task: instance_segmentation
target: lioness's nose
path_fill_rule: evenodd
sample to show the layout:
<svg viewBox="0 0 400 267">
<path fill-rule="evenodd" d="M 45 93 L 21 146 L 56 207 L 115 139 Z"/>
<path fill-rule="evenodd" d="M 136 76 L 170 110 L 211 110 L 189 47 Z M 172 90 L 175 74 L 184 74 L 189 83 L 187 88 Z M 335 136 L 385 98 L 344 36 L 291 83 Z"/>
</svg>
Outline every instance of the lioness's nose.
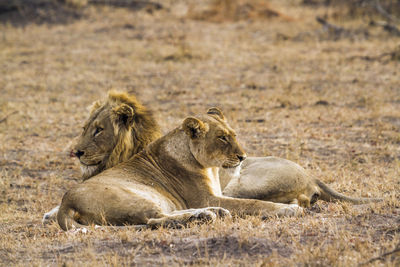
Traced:
<svg viewBox="0 0 400 267">
<path fill-rule="evenodd" d="M 246 155 L 237 155 L 237 157 L 239 160 L 241 162 L 246 159 Z"/>
<path fill-rule="evenodd" d="M 83 154 L 84 156 L 84 152 L 79 150 L 78 149 L 75 153 L 76 157 L 80 158 Z"/>
</svg>

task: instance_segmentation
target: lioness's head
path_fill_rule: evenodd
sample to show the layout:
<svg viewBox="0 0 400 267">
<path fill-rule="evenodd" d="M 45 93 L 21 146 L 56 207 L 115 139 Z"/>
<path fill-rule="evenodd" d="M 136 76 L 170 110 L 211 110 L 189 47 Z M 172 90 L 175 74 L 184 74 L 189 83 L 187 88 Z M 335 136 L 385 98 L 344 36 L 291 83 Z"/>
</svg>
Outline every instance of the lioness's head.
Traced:
<svg viewBox="0 0 400 267">
<path fill-rule="evenodd" d="M 83 132 L 77 140 L 75 146 L 71 152 L 71 156 L 75 156 L 79 159 L 83 178 L 86 179 L 106 169 L 126 160 L 144 148 L 150 143 L 161 136 L 159 127 L 150 111 L 143 106 L 136 100 L 135 96 L 120 92 L 110 91 L 107 98 L 102 101 L 95 101 L 92 106 L 89 119 L 84 123 Z"/>
<path fill-rule="evenodd" d="M 184 120 L 182 127 L 185 132 L 190 138 L 189 146 L 192 154 L 199 163 L 205 168 L 212 167 L 234 168 L 240 165 L 240 164 L 247 156 L 237 141 L 235 132 L 228 124 L 222 112 L 217 108 L 210 108 L 204 116 L 189 117 Z"/>
</svg>

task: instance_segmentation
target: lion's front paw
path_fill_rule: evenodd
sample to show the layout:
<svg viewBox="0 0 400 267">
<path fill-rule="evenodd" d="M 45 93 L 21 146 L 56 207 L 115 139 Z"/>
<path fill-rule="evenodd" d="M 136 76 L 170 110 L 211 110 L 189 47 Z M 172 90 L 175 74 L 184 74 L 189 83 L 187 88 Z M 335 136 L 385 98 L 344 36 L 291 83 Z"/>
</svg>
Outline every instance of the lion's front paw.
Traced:
<svg viewBox="0 0 400 267">
<path fill-rule="evenodd" d="M 277 210 L 276 215 L 281 216 L 298 216 L 304 213 L 304 209 L 297 204 L 293 204 L 285 205 L 287 204 L 282 204 L 282 205 L 278 211 Z"/>
</svg>

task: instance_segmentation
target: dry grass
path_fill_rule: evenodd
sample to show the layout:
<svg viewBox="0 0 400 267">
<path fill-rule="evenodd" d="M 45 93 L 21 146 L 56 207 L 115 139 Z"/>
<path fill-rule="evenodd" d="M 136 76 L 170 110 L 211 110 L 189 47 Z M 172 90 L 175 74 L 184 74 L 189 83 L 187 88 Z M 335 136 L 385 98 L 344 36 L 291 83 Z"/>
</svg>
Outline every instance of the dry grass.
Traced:
<svg viewBox="0 0 400 267">
<path fill-rule="evenodd" d="M 201 20 L 215 22 L 240 21 L 240 20 L 278 18 L 291 21 L 293 19 L 272 8 L 268 2 L 263 0 L 238 0 L 234 1 L 228 0 L 208 0 L 208 4 L 200 6 L 196 3 L 189 6 L 188 14 L 187 17 L 191 19 Z"/>
<path fill-rule="evenodd" d="M 273 266 L 277 265 L 338 266 L 376 265 L 400 266 L 399 252 L 376 258 L 400 246 L 400 78 L 398 57 L 378 57 L 396 50 L 400 40 L 377 29 L 370 29 L 369 39 L 342 38 L 337 41 L 311 37 L 281 39 L 279 34 L 291 37 L 320 28 L 313 17 L 331 12 L 321 7 L 306 7 L 294 1 L 271 1 L 273 7 L 295 18 L 295 22 L 276 20 L 261 20 L 215 23 L 186 19 L 187 1 L 171 1 L 167 9 L 152 13 L 105 7 L 86 9 L 87 17 L 66 25 L 28 25 L 24 28 L 0 25 L 0 252 L 0 265 L 140 265 L 180 265 L 184 264 L 221 266 L 232 265 Z M 271 219 L 266 221 L 253 218 L 219 221 L 212 225 L 194 226 L 179 230 L 163 229 L 138 232 L 130 230 L 92 230 L 86 234 L 62 233 L 57 225 L 41 226 L 42 215 L 60 202 L 64 192 L 79 181 L 78 164 L 67 156 L 68 145 L 81 131 L 81 124 L 87 116 L 86 107 L 112 87 L 133 92 L 148 106 L 153 108 L 164 132 L 177 126 L 185 116 L 203 112 L 210 106 L 220 106 L 238 133 L 249 155 L 276 155 L 294 160 L 339 191 L 354 196 L 385 197 L 384 203 L 356 206 L 340 203 L 317 202 L 302 218 Z M 342 26 L 358 27 L 362 21 L 345 19 Z"/>
</svg>

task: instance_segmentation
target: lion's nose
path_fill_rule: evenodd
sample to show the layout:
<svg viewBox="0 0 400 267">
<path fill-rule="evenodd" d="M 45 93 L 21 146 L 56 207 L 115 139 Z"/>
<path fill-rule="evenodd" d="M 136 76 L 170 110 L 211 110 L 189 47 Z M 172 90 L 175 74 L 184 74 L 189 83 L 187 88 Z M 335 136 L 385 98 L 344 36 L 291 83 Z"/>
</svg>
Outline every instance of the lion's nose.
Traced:
<svg viewBox="0 0 400 267">
<path fill-rule="evenodd" d="M 76 157 L 80 158 L 83 154 L 84 156 L 84 152 L 79 150 L 78 149 L 75 153 Z"/>
<path fill-rule="evenodd" d="M 239 160 L 241 162 L 246 159 L 246 155 L 237 155 L 237 157 Z"/>
</svg>

